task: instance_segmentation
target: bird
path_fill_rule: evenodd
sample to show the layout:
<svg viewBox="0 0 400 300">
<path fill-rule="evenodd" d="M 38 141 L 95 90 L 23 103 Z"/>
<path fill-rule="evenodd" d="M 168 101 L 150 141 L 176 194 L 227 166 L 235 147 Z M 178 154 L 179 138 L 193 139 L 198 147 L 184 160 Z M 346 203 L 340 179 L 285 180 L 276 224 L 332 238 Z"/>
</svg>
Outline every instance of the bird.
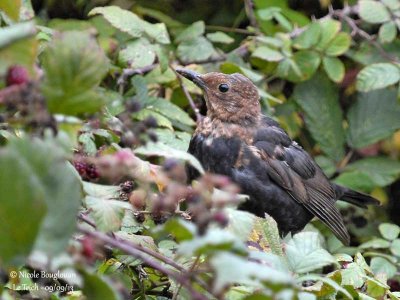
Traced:
<svg viewBox="0 0 400 300">
<path fill-rule="evenodd" d="M 273 118 L 262 113 L 258 89 L 247 77 L 239 73 L 229 74 L 214 72 L 201 74 L 188 69 L 177 68 L 177 73 L 191 81 L 202 89 L 208 113 L 199 121 L 189 144 L 188 152 L 198 159 L 205 171 L 226 176 L 239 186 L 242 192 L 250 197 L 238 208 L 247 211 L 263 218 L 267 214 L 273 217 L 277 224 L 281 237 L 299 232 L 315 217 L 322 221 L 344 245 L 350 245 L 350 237 L 340 213 L 335 204 L 338 199 L 366 209 L 368 205 L 379 205 L 379 201 L 371 196 L 331 182 L 311 156 L 295 141 L 294 142 Z M 193 167 L 188 167 L 188 177 L 191 181 L 200 175 Z"/>
</svg>

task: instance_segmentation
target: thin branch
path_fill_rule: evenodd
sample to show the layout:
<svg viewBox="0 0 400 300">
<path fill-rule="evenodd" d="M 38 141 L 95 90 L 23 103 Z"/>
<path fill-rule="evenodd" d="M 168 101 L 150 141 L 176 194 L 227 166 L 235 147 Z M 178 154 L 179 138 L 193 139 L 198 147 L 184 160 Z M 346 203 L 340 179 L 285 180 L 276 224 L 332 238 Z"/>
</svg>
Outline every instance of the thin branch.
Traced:
<svg viewBox="0 0 400 300">
<path fill-rule="evenodd" d="M 130 77 L 134 75 L 142 75 L 147 73 L 151 71 L 156 68 L 159 64 L 157 63 L 153 63 L 153 64 L 140 68 L 134 68 L 136 69 L 131 68 L 123 69 L 122 73 L 118 79 L 117 82 L 117 84 L 120 88 L 120 92 L 122 93 L 128 79 Z"/>
<path fill-rule="evenodd" d="M 358 6 L 346 6 L 341 10 L 334 10 L 331 6 L 328 16 L 336 17 L 340 20 L 345 21 L 352 30 L 351 35 L 353 36 L 357 35 L 363 38 L 380 52 L 381 56 L 388 60 L 392 62 L 399 63 L 400 61 L 395 57 L 386 52 L 380 43 L 375 40 L 374 36 L 372 36 L 368 33 L 360 28 L 359 27 L 355 20 L 350 17 L 349 18 L 349 14 L 353 14 L 358 12 Z"/>
<path fill-rule="evenodd" d="M 255 33 L 255 32 L 248 30 L 240 28 L 228 27 L 221 26 L 215 25 L 206 25 L 206 29 L 209 30 L 214 30 L 219 31 L 236 33 L 240 34 L 249 35 L 254 35 Z"/>
<path fill-rule="evenodd" d="M 84 222 L 88 224 L 94 228 L 95 229 L 97 228 L 95 222 L 88 217 L 85 213 L 81 213 L 78 215 L 78 219 L 79 219 Z"/>
<path fill-rule="evenodd" d="M 334 10 L 330 5 L 328 14 L 320 19 L 319 20 L 330 18 L 336 18 L 345 23 L 350 27 L 351 31 L 351 36 L 358 36 L 364 39 L 378 50 L 381 56 L 391 62 L 400 63 L 400 60 L 386 52 L 380 43 L 376 41 L 375 37 L 360 28 L 358 24 L 359 20 L 355 20 L 348 15 L 359 14 L 359 8 L 357 5 L 351 6 L 347 5 L 342 9 L 338 9 Z M 296 28 L 288 35 L 292 38 L 295 38 L 305 31 L 306 27 L 302 27 L 300 28 Z"/>
<path fill-rule="evenodd" d="M 192 299 L 201 300 L 207 300 L 208 298 L 202 294 L 195 290 L 191 283 L 189 274 L 183 272 L 179 273 L 171 270 L 167 268 L 158 262 L 152 259 L 145 254 L 144 248 L 140 250 L 134 247 L 132 243 L 125 241 L 118 240 L 98 231 L 93 231 L 86 228 L 78 225 L 78 230 L 82 233 L 94 238 L 100 240 L 106 244 L 119 249 L 130 255 L 131 255 L 143 261 L 147 265 L 155 269 L 168 276 L 172 279 L 186 288 L 191 294 Z"/>
<path fill-rule="evenodd" d="M 142 245 L 130 242 L 128 243 L 127 241 L 121 240 L 114 240 L 116 243 L 117 241 L 119 246 L 120 245 L 124 244 L 124 247 L 128 247 L 134 251 L 139 251 L 151 256 L 173 267 L 182 272 L 183 272 L 187 271 L 181 266 L 171 259 L 168 258 L 164 256 L 159 253 L 152 250 L 148 248 L 143 247 Z M 87 217 L 83 217 L 82 215 L 77 216 L 80 220 L 93 226 L 94 222 Z"/>
<path fill-rule="evenodd" d="M 200 255 L 197 255 L 195 260 L 191 266 L 189 270 L 189 273 L 193 273 L 194 270 L 198 263 L 199 263 L 200 259 Z M 182 287 L 182 285 L 179 285 L 177 289 L 172 298 L 172 300 L 176 300 Z"/>
<path fill-rule="evenodd" d="M 183 83 L 183 81 L 180 75 L 176 72 L 174 68 L 171 67 L 171 69 L 173 69 L 178 79 L 180 86 L 182 89 L 189 103 L 189 104 L 194 112 L 196 117 L 196 122 L 199 123 L 200 123 L 203 118 L 203 117 L 200 113 L 199 109 L 196 106 L 193 100 L 193 99 Z"/>
<path fill-rule="evenodd" d="M 255 28 L 258 29 L 258 25 L 256 17 L 254 11 L 254 4 L 252 0 L 244 0 L 245 8 L 246 13 L 249 19 L 250 25 Z"/>
</svg>

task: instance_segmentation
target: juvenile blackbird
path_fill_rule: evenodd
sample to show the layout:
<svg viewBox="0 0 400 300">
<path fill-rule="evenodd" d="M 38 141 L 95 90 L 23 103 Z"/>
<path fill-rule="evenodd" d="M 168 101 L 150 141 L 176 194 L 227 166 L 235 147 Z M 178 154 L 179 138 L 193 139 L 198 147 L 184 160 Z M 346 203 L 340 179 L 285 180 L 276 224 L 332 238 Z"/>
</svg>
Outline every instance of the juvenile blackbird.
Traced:
<svg viewBox="0 0 400 300">
<path fill-rule="evenodd" d="M 315 216 L 328 226 L 343 244 L 348 245 L 350 238 L 339 212 L 335 205 L 337 199 L 365 208 L 367 204 L 379 204 L 379 201 L 368 195 L 331 183 L 321 169 L 306 151 L 287 135 L 277 122 L 262 114 L 257 89 L 249 79 L 240 74 L 207 73 L 202 75 L 187 69 L 177 69 L 178 73 L 198 85 L 204 92 L 207 109 L 207 115 L 198 125 L 190 143 L 188 151 L 200 161 L 206 171 L 228 176 L 239 185 L 243 193 L 249 195 L 249 199 L 240 208 L 262 217 L 267 213 L 276 220 L 281 235 L 299 232 Z M 189 179 L 194 179 L 199 174 L 192 168 L 188 168 Z"/>
</svg>

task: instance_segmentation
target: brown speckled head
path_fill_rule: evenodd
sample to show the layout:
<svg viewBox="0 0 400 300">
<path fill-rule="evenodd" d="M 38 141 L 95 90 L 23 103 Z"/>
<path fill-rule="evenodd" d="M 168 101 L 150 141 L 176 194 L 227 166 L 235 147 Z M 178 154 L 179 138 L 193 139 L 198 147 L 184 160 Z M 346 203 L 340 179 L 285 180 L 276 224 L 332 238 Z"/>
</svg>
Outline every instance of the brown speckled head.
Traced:
<svg viewBox="0 0 400 300">
<path fill-rule="evenodd" d="M 177 69 L 178 73 L 192 81 L 203 89 L 208 110 L 207 115 L 212 119 L 218 119 L 224 122 L 236 123 L 243 125 L 254 123 L 258 120 L 260 113 L 259 95 L 256 86 L 246 77 L 239 73 L 231 74 L 224 74 L 215 72 L 204 74 L 199 74 L 189 70 L 183 69 Z"/>
</svg>

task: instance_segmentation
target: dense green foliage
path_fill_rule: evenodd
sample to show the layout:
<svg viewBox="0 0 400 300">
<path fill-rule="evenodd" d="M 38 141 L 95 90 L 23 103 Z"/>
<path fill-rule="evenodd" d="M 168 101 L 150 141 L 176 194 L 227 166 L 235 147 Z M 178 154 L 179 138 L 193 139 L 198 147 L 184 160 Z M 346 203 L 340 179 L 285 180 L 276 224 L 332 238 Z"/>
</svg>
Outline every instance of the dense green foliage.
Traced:
<svg viewBox="0 0 400 300">
<path fill-rule="evenodd" d="M 305 1 L 263 0 L 227 1 L 128 1 L 58 1 L 0 0 L 0 299 L 290 299 L 400 299 L 400 226 L 400 171 L 400 37 L 400 0 L 353 0 L 348 4 L 326 0 L 307 5 Z M 226 73 L 240 72 L 250 78 L 259 89 L 263 111 L 278 120 L 289 134 L 311 153 L 326 173 L 337 183 L 372 194 L 382 202 L 382 206 L 363 210 L 338 202 L 352 237 L 351 247 L 345 247 L 317 219 L 294 237 L 279 238 L 275 221 L 267 215 L 265 219 L 235 209 L 246 197 L 225 177 L 204 173 L 199 162 L 185 151 L 200 114 L 206 114 L 201 91 L 188 80 L 177 77 L 174 68 L 183 66 L 201 72 L 218 71 Z M 187 186 L 184 164 L 192 164 L 203 176 Z"/>
</svg>

